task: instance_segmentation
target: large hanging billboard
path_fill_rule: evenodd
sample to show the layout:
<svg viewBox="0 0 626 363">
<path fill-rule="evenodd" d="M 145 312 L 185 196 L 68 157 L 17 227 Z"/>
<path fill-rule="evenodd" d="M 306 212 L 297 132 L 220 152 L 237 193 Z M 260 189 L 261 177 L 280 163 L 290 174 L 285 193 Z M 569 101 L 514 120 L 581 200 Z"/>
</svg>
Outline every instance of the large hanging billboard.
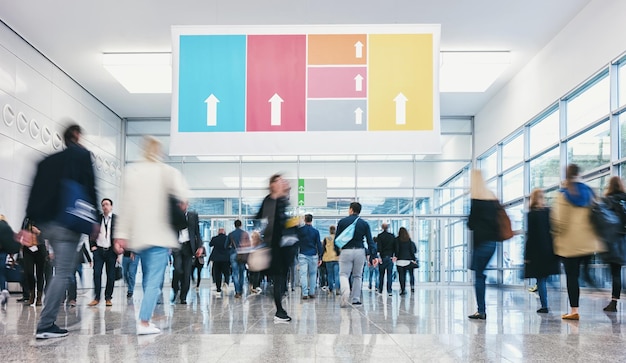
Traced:
<svg viewBox="0 0 626 363">
<path fill-rule="evenodd" d="M 424 154 L 440 152 L 439 98 L 438 86 L 440 25 L 360 25 L 304 26 L 176 26 L 172 27 L 173 45 L 173 94 L 170 155 L 288 155 L 361 154 Z"/>
</svg>

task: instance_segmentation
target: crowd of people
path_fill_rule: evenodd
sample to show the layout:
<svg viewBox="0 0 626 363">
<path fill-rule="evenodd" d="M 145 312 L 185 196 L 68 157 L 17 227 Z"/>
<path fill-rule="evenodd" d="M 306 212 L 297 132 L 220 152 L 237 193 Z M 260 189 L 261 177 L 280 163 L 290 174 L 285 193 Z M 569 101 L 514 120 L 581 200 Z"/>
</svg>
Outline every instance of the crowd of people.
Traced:
<svg viewBox="0 0 626 363">
<path fill-rule="evenodd" d="M 22 229 L 16 234 L 0 214 L 0 261 L 19 260 L 23 270 L 21 303 L 42 307 L 35 338 L 43 339 L 67 336 L 69 332 L 55 324 L 60 305 L 76 306 L 77 274 L 82 281 L 82 264 L 87 259 L 93 268 L 93 299 L 86 306 L 97 307 L 102 299 L 102 274 L 107 275 L 104 290 L 105 306 L 112 306 L 115 279 L 124 278 L 127 298 L 133 298 L 137 268 L 141 266 L 143 291 L 137 325 L 137 335 L 158 334 L 161 330 L 151 322 L 156 305 L 162 302 L 166 270 L 171 261 L 173 268 L 170 303 L 185 304 L 195 272 L 196 289 L 200 287 L 202 269 L 209 261 L 218 299 L 233 281 L 235 299 L 242 298 L 246 279 L 250 294 L 262 293 L 262 280 L 272 286 L 275 309 L 274 322 L 281 323 L 292 321 L 282 302 L 290 287 L 294 291 L 297 278 L 302 301 L 314 299 L 319 290 L 338 297 L 340 307 L 361 305 L 364 272 L 370 288 L 391 296 L 394 274 L 398 277 L 401 296 L 415 289 L 415 269 L 419 267 L 416 245 L 405 227 L 399 227 L 397 236 L 390 232 L 388 224 L 383 223 L 379 234 L 373 238 L 369 223 L 360 217 L 362 206 L 357 202 L 350 203 L 348 216 L 338 221 L 323 239 L 313 224 L 313 215 L 305 214 L 301 222 L 287 215 L 290 185 L 279 173 L 269 177 L 269 190 L 255 218 L 263 227 L 248 233 L 238 219 L 229 235 L 222 227 L 209 243 L 209 258 L 200 233 L 198 214 L 189 209 L 187 185 L 181 173 L 161 161 L 161 144 L 156 138 L 145 137 L 143 161 L 128 165 L 123 179 L 120 214 L 113 213 L 113 199 L 100 199 L 101 214 L 95 213 L 96 190 L 90 152 L 80 144 L 82 129 L 74 123 L 64 132 L 65 150 L 49 156 L 39 163 L 29 197 Z M 595 205 L 600 201 L 617 211 L 626 205 L 626 192 L 620 177 L 611 177 L 605 196 L 597 197 L 591 188 L 580 181 L 580 169 L 573 163 L 567 167 L 565 180 L 549 209 L 542 190 L 532 190 L 528 212 L 524 258 L 526 278 L 535 278 L 541 306 L 537 313 L 549 313 L 546 283 L 549 276 L 560 273 L 560 262 L 564 267 L 571 310 L 561 317 L 566 320 L 579 320 L 579 277 L 582 266 L 584 280 L 593 285 L 588 266 L 593 255 L 599 255 L 610 265 L 613 282 L 611 300 L 604 311 L 615 312 L 621 291 L 621 267 L 624 263 L 624 229 L 608 236 L 597 231 L 591 221 Z M 504 210 L 493 191 L 489 190 L 479 170 L 473 170 L 470 189 L 471 205 L 467 226 L 473 231 L 470 269 L 475 272 L 474 285 L 478 310 L 468 318 L 483 320 L 487 317 L 485 300 L 486 268 L 502 238 L 500 212 Z M 0 267 L 0 307 L 8 303 L 7 269 Z M 75 199 L 66 207 L 68 195 Z"/>
</svg>

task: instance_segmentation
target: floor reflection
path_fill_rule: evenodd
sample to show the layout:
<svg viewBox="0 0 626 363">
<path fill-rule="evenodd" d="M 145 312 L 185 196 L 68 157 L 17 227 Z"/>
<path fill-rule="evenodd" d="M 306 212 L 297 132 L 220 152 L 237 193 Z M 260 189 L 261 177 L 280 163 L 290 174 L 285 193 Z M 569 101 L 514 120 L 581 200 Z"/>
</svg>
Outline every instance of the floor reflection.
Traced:
<svg viewBox="0 0 626 363">
<path fill-rule="evenodd" d="M 371 361 L 379 359 L 396 362 L 426 361 L 527 361 L 548 360 L 623 361 L 622 309 L 626 307 L 619 305 L 617 314 L 601 311 L 610 292 L 583 292 L 581 300 L 581 321 L 562 321 L 560 315 L 568 310 L 566 292 L 549 290 L 550 314 L 535 314 L 539 303 L 537 295 L 521 289 L 505 289 L 487 288 L 487 321 L 470 321 L 466 316 L 475 310 L 473 291 L 470 286 L 422 286 L 406 296 L 399 296 L 396 289 L 391 297 L 364 289 L 361 307 L 339 308 L 339 297 L 319 291 L 314 300 L 302 301 L 297 289 L 285 298 L 285 307 L 294 320 L 288 324 L 273 324 L 274 309 L 270 286 L 266 286 L 265 293 L 234 299 L 232 288 L 220 296 L 207 282 L 197 291 L 190 292 L 187 305 L 173 305 L 168 302 L 168 290 L 164 291 L 164 304 L 158 305 L 154 321 L 164 332 L 156 336 L 135 336 L 135 328 L 142 290 L 137 288 L 133 299 L 127 300 L 123 286 L 116 288 L 112 307 L 87 307 L 89 293 L 81 295 L 77 308 L 62 307 L 57 324 L 71 330 L 70 337 L 37 342 L 33 336 L 41 307 L 25 306 L 16 302 L 17 295 L 12 296 L 6 311 L 0 314 L 0 329 L 6 353 L 4 361 L 35 362 L 47 361 L 96 362 L 129 362 L 190 361 L 217 362 L 248 361 L 257 363 L 291 361 Z"/>
</svg>

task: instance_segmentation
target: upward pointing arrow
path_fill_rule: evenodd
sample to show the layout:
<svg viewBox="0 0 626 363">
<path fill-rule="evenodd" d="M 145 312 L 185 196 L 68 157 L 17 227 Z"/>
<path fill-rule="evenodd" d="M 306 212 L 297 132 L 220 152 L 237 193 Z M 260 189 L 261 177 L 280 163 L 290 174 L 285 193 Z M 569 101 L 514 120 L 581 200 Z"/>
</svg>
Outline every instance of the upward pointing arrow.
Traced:
<svg viewBox="0 0 626 363">
<path fill-rule="evenodd" d="M 273 126 L 280 126 L 281 124 L 281 106 L 282 102 L 284 102 L 282 98 L 276 93 L 269 99 L 269 101 L 267 102 L 271 103 L 271 120 L 270 125 Z"/>
<path fill-rule="evenodd" d="M 355 50 L 355 58 L 362 58 L 363 56 L 363 48 L 364 44 L 359 41 L 358 41 L 354 44 Z"/>
<path fill-rule="evenodd" d="M 394 99 L 394 101 L 396 104 L 396 124 L 398 125 L 402 125 L 406 124 L 406 103 L 408 99 L 400 92 Z"/>
<path fill-rule="evenodd" d="M 363 80 L 364 78 L 359 74 L 357 74 L 354 79 L 355 79 L 355 90 L 358 91 L 362 91 L 363 85 Z"/>
<path fill-rule="evenodd" d="M 299 186 L 298 191 L 300 193 L 304 193 L 304 186 Z"/>
<path fill-rule="evenodd" d="M 207 104 L 207 126 L 216 126 L 217 124 L 217 103 L 219 103 L 220 102 L 218 98 L 213 95 L 215 94 L 210 94 L 210 96 L 206 98 L 204 102 Z"/>
<path fill-rule="evenodd" d="M 363 110 L 359 107 L 354 111 L 355 115 L 355 124 L 359 125 L 362 124 L 362 120 Z"/>
</svg>

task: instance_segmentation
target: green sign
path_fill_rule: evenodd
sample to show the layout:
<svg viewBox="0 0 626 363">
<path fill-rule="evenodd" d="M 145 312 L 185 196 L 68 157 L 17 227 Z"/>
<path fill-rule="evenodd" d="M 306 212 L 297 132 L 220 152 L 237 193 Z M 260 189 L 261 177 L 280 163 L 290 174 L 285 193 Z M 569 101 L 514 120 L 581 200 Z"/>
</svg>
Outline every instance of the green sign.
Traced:
<svg viewBox="0 0 626 363">
<path fill-rule="evenodd" d="M 304 194 L 305 188 L 305 183 L 304 179 L 298 179 L 298 206 L 304 206 L 305 204 L 305 198 Z"/>
</svg>

